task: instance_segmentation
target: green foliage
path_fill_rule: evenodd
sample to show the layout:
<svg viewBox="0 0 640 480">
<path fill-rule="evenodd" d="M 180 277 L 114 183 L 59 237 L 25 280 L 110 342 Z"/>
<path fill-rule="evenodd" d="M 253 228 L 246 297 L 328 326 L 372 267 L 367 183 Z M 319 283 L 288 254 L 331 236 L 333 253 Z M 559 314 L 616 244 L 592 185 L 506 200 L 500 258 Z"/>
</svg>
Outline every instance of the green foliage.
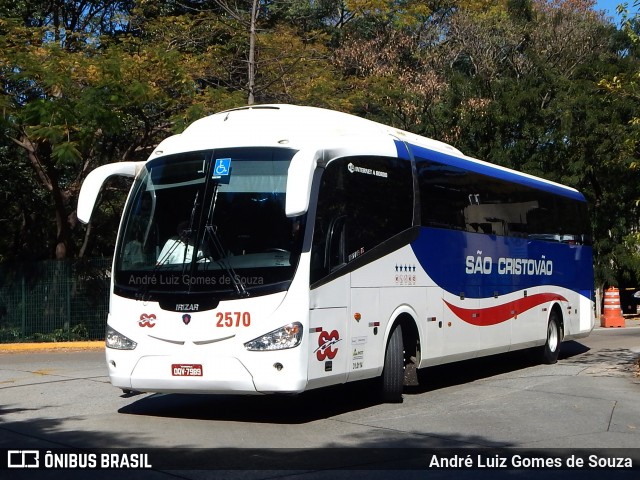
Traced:
<svg viewBox="0 0 640 480">
<path fill-rule="evenodd" d="M 591 0 L 452 0 L 442 1 L 382 0 L 259 1 L 255 50 L 255 101 L 306 104 L 347 111 L 450 143 L 470 155 L 574 186 L 584 192 L 591 204 L 598 282 L 634 281 L 640 274 L 637 239 L 640 159 L 638 14 L 628 12 L 623 27 L 617 28 L 595 13 Z M 100 227 L 88 231 L 75 222 L 74 211 L 81 180 L 96 166 L 118 160 L 143 160 L 163 137 L 181 131 L 196 118 L 247 103 L 251 1 L 153 1 L 147 0 L 34 2 L 0 0 L 0 224 L 6 233 L 0 237 L 0 261 L 15 258 L 111 254 L 118 217 L 129 184 L 115 181 L 103 192 L 94 222 Z"/>
<path fill-rule="evenodd" d="M 84 324 L 78 324 L 69 329 L 64 329 L 60 328 L 48 333 L 43 333 L 37 332 L 31 335 L 26 336 L 21 332 L 19 328 L 13 327 L 0 327 L 0 344 L 5 343 L 19 343 L 34 342 L 38 343 L 51 342 L 60 342 L 83 341 L 89 339 L 89 332 L 87 328 Z"/>
</svg>

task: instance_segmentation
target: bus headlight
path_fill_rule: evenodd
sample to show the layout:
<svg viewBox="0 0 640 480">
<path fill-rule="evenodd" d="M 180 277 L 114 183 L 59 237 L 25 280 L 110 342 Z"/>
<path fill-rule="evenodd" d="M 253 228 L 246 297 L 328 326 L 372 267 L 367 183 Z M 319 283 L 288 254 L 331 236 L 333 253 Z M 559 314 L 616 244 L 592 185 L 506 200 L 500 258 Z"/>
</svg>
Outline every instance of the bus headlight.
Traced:
<svg viewBox="0 0 640 480">
<path fill-rule="evenodd" d="M 248 342 L 243 345 L 250 351 L 267 351 L 293 348 L 299 345 L 302 339 L 303 329 L 302 324 L 298 322 L 294 322 L 272 331 Z"/>
<path fill-rule="evenodd" d="M 106 334 L 106 347 L 109 348 L 121 350 L 132 350 L 136 348 L 138 343 L 121 334 L 107 325 Z"/>
</svg>

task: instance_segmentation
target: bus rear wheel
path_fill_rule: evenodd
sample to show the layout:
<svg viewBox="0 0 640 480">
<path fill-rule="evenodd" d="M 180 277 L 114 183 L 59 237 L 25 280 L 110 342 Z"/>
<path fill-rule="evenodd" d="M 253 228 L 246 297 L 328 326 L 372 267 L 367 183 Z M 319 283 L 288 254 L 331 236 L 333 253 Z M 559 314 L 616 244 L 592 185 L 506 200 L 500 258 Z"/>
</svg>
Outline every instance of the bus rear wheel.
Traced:
<svg viewBox="0 0 640 480">
<path fill-rule="evenodd" d="M 542 362 L 546 364 L 555 364 L 558 359 L 562 334 L 559 319 L 556 310 L 552 310 L 549 319 L 547 330 L 547 336 L 545 345 L 542 348 Z"/>
<path fill-rule="evenodd" d="M 382 375 L 380 380 L 381 384 L 381 392 L 382 400 L 387 403 L 402 403 L 402 397 L 404 378 L 404 349 L 401 325 L 397 325 L 392 332 L 386 350 Z"/>
</svg>

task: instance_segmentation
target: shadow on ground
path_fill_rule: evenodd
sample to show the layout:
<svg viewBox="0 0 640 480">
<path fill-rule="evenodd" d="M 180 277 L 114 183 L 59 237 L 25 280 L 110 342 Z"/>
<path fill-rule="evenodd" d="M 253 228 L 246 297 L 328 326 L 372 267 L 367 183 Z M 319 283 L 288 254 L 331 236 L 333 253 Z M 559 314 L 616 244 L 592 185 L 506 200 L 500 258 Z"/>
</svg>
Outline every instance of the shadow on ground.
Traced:
<svg viewBox="0 0 640 480">
<path fill-rule="evenodd" d="M 314 390 L 297 395 L 238 396 L 231 395 L 147 394 L 119 410 L 121 414 L 238 422 L 294 424 L 306 423 L 372 407 L 380 404 L 377 380 L 368 380 Z M 418 395 L 453 386 L 472 382 L 536 366 L 538 362 L 535 352 L 520 351 L 423 369 L 419 373 L 420 386 L 405 387 L 405 396 Z M 583 355 L 590 350 L 579 342 L 568 342 L 563 345 L 561 360 Z"/>
</svg>

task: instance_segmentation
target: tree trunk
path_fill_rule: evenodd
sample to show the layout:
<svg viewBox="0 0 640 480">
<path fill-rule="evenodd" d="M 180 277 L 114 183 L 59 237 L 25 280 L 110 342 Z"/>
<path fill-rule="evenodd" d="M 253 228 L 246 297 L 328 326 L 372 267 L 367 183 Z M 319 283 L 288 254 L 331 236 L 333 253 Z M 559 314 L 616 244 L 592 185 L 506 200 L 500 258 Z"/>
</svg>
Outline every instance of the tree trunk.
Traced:
<svg viewBox="0 0 640 480">
<path fill-rule="evenodd" d="M 255 101 L 255 90 L 256 68 L 255 52 L 256 48 L 256 27 L 258 12 L 259 0 L 253 0 L 250 22 L 249 35 L 249 46 L 248 69 L 248 97 L 247 101 L 248 105 L 253 105 Z"/>
<path fill-rule="evenodd" d="M 54 207 L 56 227 L 55 259 L 61 259 L 67 258 L 73 251 L 70 217 L 68 210 L 69 198 L 69 192 L 60 188 L 56 170 L 46 153 L 41 155 L 39 146 L 24 134 L 20 140 L 12 139 L 17 145 L 22 147 L 26 151 L 28 159 L 38 178 L 41 184 L 49 193 Z"/>
</svg>

